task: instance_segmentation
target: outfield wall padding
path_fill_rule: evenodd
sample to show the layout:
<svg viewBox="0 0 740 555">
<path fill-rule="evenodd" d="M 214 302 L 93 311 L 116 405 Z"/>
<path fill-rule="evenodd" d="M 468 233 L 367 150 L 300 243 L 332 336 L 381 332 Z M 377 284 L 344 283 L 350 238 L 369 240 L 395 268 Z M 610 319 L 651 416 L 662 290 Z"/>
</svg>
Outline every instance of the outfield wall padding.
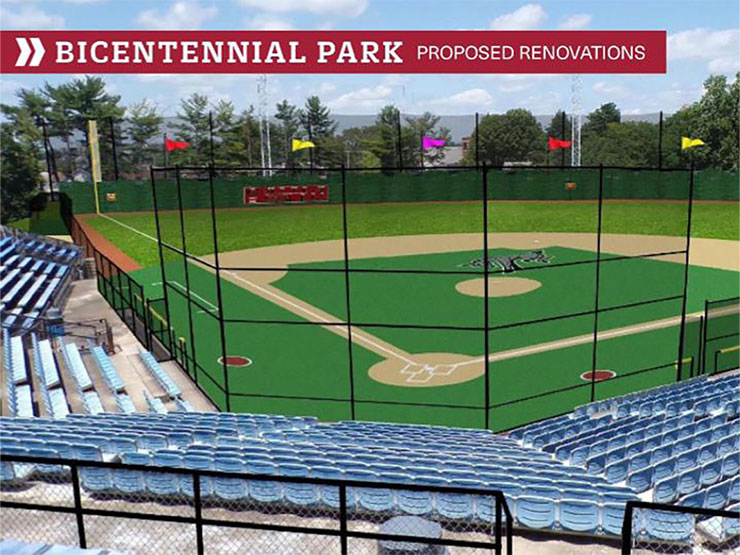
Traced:
<svg viewBox="0 0 740 555">
<path fill-rule="evenodd" d="M 412 202 L 479 200 L 482 196 L 481 171 L 472 170 L 412 170 L 392 173 L 372 172 L 347 172 L 347 201 L 353 203 Z M 488 195 L 491 200 L 585 200 L 598 198 L 598 169 L 534 169 L 488 170 Z M 662 172 L 654 170 L 605 169 L 604 174 L 604 199 L 683 200 L 687 198 L 689 172 Z M 243 187 L 329 184 L 329 203 L 341 203 L 341 174 L 337 171 L 313 174 L 277 175 L 269 177 L 244 175 L 234 178 L 218 177 L 214 179 L 214 199 L 216 208 L 236 208 L 244 206 Z M 152 190 L 150 181 L 120 181 L 114 182 L 101 182 L 98 187 L 101 212 L 136 212 L 153 210 Z M 739 200 L 738 174 L 705 169 L 695 173 L 695 200 Z M 195 209 L 211 207 L 208 180 L 182 178 L 181 183 L 183 209 Z M 71 197 L 76 214 L 96 212 L 93 185 L 83 182 L 59 183 L 60 190 Z M 176 181 L 161 174 L 156 178 L 159 209 L 177 210 L 178 206 Z"/>
</svg>

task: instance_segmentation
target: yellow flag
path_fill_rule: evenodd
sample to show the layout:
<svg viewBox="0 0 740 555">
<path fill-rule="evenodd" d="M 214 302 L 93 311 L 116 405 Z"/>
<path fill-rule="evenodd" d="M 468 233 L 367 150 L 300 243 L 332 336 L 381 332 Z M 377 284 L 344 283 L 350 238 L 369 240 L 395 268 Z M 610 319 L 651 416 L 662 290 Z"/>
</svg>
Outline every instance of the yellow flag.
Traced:
<svg viewBox="0 0 740 555">
<path fill-rule="evenodd" d="M 292 151 L 295 151 L 308 148 L 314 148 L 315 144 L 310 141 L 304 141 L 297 139 L 292 139 Z"/>
<path fill-rule="evenodd" d="M 693 147 L 705 145 L 705 143 L 700 139 L 692 139 L 688 137 L 681 137 L 681 148 L 684 149 L 692 148 Z"/>
</svg>

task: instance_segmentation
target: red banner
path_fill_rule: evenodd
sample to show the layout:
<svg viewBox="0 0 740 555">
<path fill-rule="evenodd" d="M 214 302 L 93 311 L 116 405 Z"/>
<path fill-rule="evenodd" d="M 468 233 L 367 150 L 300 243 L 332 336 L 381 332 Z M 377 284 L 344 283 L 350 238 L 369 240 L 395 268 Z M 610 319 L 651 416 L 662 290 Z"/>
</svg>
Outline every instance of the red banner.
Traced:
<svg viewBox="0 0 740 555">
<path fill-rule="evenodd" d="M 243 192 L 244 204 L 252 205 L 293 203 L 297 204 L 319 202 L 328 202 L 329 198 L 329 190 L 328 185 L 309 185 L 293 186 L 288 185 L 272 187 L 261 186 L 253 187 L 245 187 Z"/>
<path fill-rule="evenodd" d="M 321 73 L 325 74 L 354 73 L 635 73 L 666 73 L 666 31 L 1 31 L 0 36 L 0 73 L 74 74 L 153 73 Z"/>
</svg>

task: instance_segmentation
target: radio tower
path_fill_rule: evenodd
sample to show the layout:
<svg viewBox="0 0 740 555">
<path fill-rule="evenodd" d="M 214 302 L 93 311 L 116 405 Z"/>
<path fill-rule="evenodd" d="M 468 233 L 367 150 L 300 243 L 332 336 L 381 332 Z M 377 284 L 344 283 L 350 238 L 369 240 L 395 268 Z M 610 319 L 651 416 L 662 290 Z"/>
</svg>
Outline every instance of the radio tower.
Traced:
<svg viewBox="0 0 740 555">
<path fill-rule="evenodd" d="M 266 166 L 272 168 L 271 146 L 270 137 L 270 130 L 269 121 L 267 113 L 267 101 L 268 97 L 267 86 L 267 75 L 260 75 L 257 83 L 258 99 L 258 112 L 259 124 L 260 142 L 261 160 L 263 168 Z M 272 176 L 272 169 L 267 170 L 263 169 L 263 174 L 264 175 Z"/>
<path fill-rule="evenodd" d="M 573 74 L 571 82 L 571 111 L 572 115 L 571 120 L 572 125 L 571 136 L 572 141 L 571 150 L 571 165 L 576 167 L 581 165 L 581 138 L 582 116 L 582 83 L 580 74 Z"/>
</svg>

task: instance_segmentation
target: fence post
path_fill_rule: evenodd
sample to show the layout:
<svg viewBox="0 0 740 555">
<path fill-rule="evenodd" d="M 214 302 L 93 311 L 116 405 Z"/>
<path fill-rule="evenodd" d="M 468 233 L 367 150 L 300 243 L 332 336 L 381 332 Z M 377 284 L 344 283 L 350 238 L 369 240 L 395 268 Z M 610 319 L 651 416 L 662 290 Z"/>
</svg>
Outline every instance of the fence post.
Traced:
<svg viewBox="0 0 740 555">
<path fill-rule="evenodd" d="M 690 167 L 689 186 L 689 198 L 687 218 L 685 251 L 683 285 L 682 306 L 678 352 L 677 374 L 676 381 L 678 382 L 683 379 L 683 370 L 686 323 L 686 315 L 687 307 L 690 258 L 690 249 L 692 222 L 693 201 L 695 180 L 693 160 Z"/>
<path fill-rule="evenodd" d="M 192 474 L 193 478 L 193 488 L 194 496 L 193 500 L 195 513 L 196 527 L 197 553 L 200 555 L 204 554 L 204 543 L 203 534 L 202 513 L 200 485 L 201 484 L 200 473 L 197 471 Z"/>
<path fill-rule="evenodd" d="M 340 542 L 342 555 L 348 555 L 348 538 L 347 533 L 348 529 L 347 522 L 346 486 L 343 484 L 339 484 L 340 510 Z"/>
<path fill-rule="evenodd" d="M 622 555 L 628 555 L 631 553 L 632 539 L 632 529 L 633 509 L 634 509 L 632 501 L 627 501 L 625 509 L 625 514 L 622 529 Z"/>
<path fill-rule="evenodd" d="M 346 301 L 346 313 L 348 356 L 348 367 L 349 377 L 351 420 L 356 419 L 355 404 L 354 369 L 353 356 L 351 306 L 350 283 L 349 254 L 348 239 L 348 222 L 347 215 L 346 168 L 342 163 L 341 172 L 342 206 L 343 236 L 343 249 Z"/>
<path fill-rule="evenodd" d="M 485 397 L 484 404 L 484 429 L 490 429 L 490 406 L 491 402 L 490 391 L 490 365 L 489 361 L 490 353 L 490 333 L 489 329 L 490 323 L 490 312 L 489 299 L 490 295 L 489 286 L 489 259 L 488 226 L 489 219 L 488 212 L 488 169 L 485 161 L 482 166 L 481 177 L 482 191 L 483 247 L 484 287 L 483 303 L 484 333 L 484 393 Z"/>
<path fill-rule="evenodd" d="M 502 552 L 502 516 L 501 514 L 503 507 L 499 494 L 497 493 L 495 496 L 496 501 L 495 516 L 495 551 L 496 555 L 500 555 Z"/>
<path fill-rule="evenodd" d="M 78 531 L 79 543 L 81 549 L 86 549 L 87 547 L 82 509 L 80 489 L 78 468 L 76 464 L 70 467 L 71 471 L 71 478 L 73 489 L 73 493 L 75 513 Z"/>
</svg>

